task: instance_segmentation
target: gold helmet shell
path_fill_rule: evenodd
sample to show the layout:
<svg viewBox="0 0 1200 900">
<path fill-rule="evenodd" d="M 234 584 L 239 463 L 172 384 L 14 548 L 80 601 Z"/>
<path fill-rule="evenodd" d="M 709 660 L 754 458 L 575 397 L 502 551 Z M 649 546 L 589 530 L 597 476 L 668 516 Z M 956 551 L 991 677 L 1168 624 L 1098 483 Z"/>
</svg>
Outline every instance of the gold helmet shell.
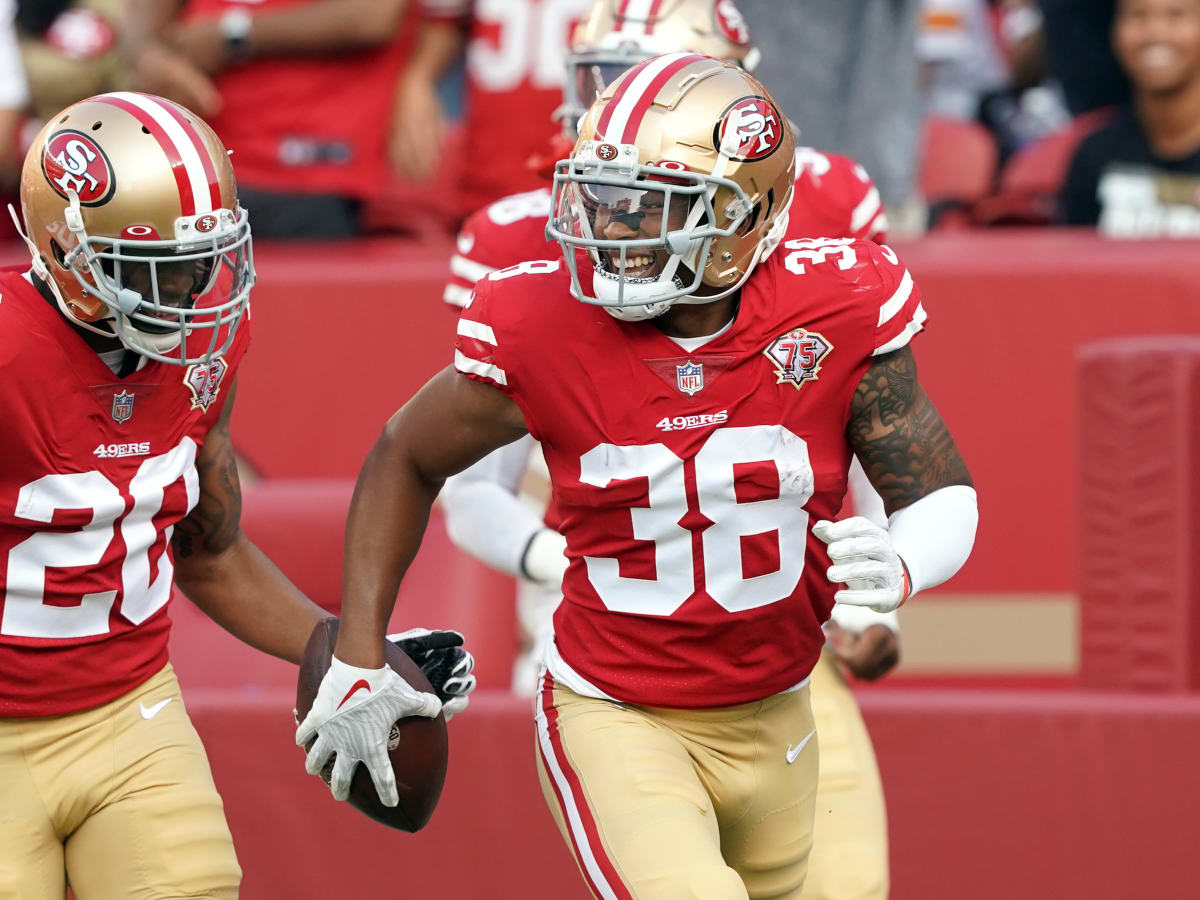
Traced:
<svg viewBox="0 0 1200 900">
<path fill-rule="evenodd" d="M 561 243 L 572 278 L 572 292 L 578 299 L 607 307 L 621 319 L 641 319 L 660 314 L 674 302 L 706 303 L 738 290 L 757 264 L 775 248 L 786 229 L 795 178 L 794 136 L 773 98 L 757 80 L 737 66 L 697 54 L 679 53 L 652 58 L 634 67 L 609 86 L 584 117 L 571 159 L 561 161 L 555 175 L 555 201 L 547 233 Z M 612 239 L 611 221 L 618 215 L 639 216 L 639 234 L 645 234 L 645 214 L 631 212 L 645 198 L 655 201 L 661 221 L 657 235 Z M 650 253 L 666 253 L 666 264 L 652 277 L 636 277 L 630 260 Z M 587 251 L 594 274 L 580 266 L 577 250 Z M 590 273 L 592 292 L 584 289 Z"/>
<path fill-rule="evenodd" d="M 147 94 L 114 91 L 75 103 L 54 116 L 38 134 L 26 156 L 21 178 L 20 205 L 35 275 L 46 281 L 67 317 L 84 328 L 119 338 L 133 350 L 156 359 L 183 364 L 214 358 L 225 352 L 244 313 L 254 279 L 247 214 L 238 206 L 233 168 L 221 141 L 207 124 L 179 104 Z M 165 265 L 191 265 L 196 278 L 187 303 L 169 304 L 159 296 L 158 276 Z M 185 337 L 197 329 L 211 331 L 208 347 L 199 357 L 188 359 Z M 139 266 L 149 266 L 151 289 L 144 293 L 130 289 L 129 274 Z M 200 299 L 211 293 L 224 269 L 230 274 L 228 297 L 217 303 Z"/>
<path fill-rule="evenodd" d="M 575 28 L 566 55 L 567 70 L 561 114 L 568 128 L 572 128 L 609 83 L 630 67 L 653 56 L 681 52 L 693 52 L 730 62 L 752 72 L 759 58 L 744 17 L 733 0 L 598 0 Z"/>
</svg>

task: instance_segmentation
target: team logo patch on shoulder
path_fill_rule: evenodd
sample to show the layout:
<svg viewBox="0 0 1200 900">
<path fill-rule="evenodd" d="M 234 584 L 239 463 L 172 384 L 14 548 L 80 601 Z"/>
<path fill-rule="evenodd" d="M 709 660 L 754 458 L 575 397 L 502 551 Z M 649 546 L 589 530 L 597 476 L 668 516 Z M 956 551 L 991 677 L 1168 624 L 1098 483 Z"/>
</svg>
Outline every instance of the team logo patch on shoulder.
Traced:
<svg viewBox="0 0 1200 900">
<path fill-rule="evenodd" d="M 704 388 L 703 364 L 694 364 L 690 360 L 683 364 L 675 365 L 678 390 L 691 396 L 693 396 Z"/>
<path fill-rule="evenodd" d="M 134 407 L 135 397 L 133 393 L 127 391 L 123 391 L 115 394 L 114 392 L 111 413 L 112 418 L 119 424 L 126 422 L 132 417 Z"/>
<path fill-rule="evenodd" d="M 208 364 L 194 364 L 185 371 L 184 382 L 192 394 L 192 408 L 206 412 L 219 395 L 221 383 L 229 367 L 224 358 L 219 358 Z"/>
<path fill-rule="evenodd" d="M 75 192 L 82 206 L 100 206 L 109 200 L 116 185 L 112 166 L 101 148 L 86 134 L 72 130 L 63 130 L 52 135 L 45 143 L 42 155 L 42 164 L 44 176 L 56 192 L 69 200 L 69 191 Z"/>
<path fill-rule="evenodd" d="M 774 364 L 778 384 L 788 383 L 799 389 L 805 382 L 817 380 L 823 360 L 834 347 L 822 335 L 798 327 L 773 340 L 762 352 Z"/>
</svg>

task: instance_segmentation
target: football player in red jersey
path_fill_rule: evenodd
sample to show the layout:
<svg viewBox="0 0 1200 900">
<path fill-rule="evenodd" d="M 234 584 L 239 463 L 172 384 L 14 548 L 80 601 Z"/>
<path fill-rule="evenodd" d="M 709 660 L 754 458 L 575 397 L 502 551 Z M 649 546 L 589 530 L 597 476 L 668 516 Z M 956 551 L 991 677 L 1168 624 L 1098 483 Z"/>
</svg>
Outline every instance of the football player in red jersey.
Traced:
<svg viewBox="0 0 1200 900">
<path fill-rule="evenodd" d="M 859 678 L 879 679 L 900 661 L 898 616 L 838 603 L 826 626 L 831 638 L 813 675 L 813 709 L 819 732 L 826 736 L 818 804 L 831 812 L 820 818 L 804 896 L 808 900 L 872 900 L 888 896 L 889 878 L 886 811 L 881 781 L 869 735 L 842 671 L 843 662 Z M 513 667 L 513 690 L 530 694 L 536 689 L 541 645 L 551 630 L 551 617 L 562 596 L 561 585 L 567 562 L 554 508 L 541 518 L 517 492 L 522 482 L 539 493 L 539 476 L 528 476 L 527 463 L 537 444 L 527 435 L 448 480 L 440 496 L 448 532 L 456 545 L 504 572 L 521 578 L 517 590 L 517 614 L 522 642 Z M 571 142 L 551 159 L 567 155 L 579 120 L 607 83 L 633 65 L 656 54 L 690 50 L 753 69 L 758 54 L 734 0 L 674 0 L 660 4 L 599 0 L 575 30 L 567 54 L 567 76 L 559 117 Z M 800 146 L 796 151 L 796 180 L 785 238 L 854 237 L 885 243 L 887 222 L 876 187 L 861 166 L 846 157 Z M 469 217 L 460 232 L 443 299 L 461 308 L 478 279 L 524 260 L 559 254 L 558 245 L 547 241 L 544 227 L 551 210 L 551 191 L 549 187 L 503 198 Z M 881 503 L 856 462 L 851 468 L 848 506 L 885 523 Z"/>
<path fill-rule="evenodd" d="M 544 448 L 570 560 L 537 701 L 538 747 L 544 793 L 593 893 L 599 897 L 702 897 L 711 900 L 800 896 L 811 844 L 818 746 L 808 700 L 808 679 L 825 640 L 820 628 L 835 600 L 885 611 L 952 576 L 969 555 L 977 522 L 975 491 L 948 430 L 918 382 L 910 342 L 927 318 L 912 278 L 890 248 L 851 239 L 781 241 L 794 188 L 793 138 L 768 92 L 746 72 L 710 58 L 676 53 L 636 65 L 605 90 L 583 121 L 575 151 L 557 174 L 551 232 L 564 247 L 563 258 L 522 263 L 481 280 L 460 319 L 454 366 L 435 377 L 390 420 L 364 465 L 348 521 L 343 623 L 336 658 L 362 668 L 383 666 L 383 628 L 442 481 L 497 447 L 531 433 Z M 858 517 L 836 521 L 852 453 L 859 457 L 891 514 L 886 530 Z M 381 746 L 388 737 L 381 718 L 360 707 L 342 718 Z M 332 669 L 320 691 L 335 696 L 345 687 Z M 330 741 L 340 759 L 363 741 Z M 319 715 L 305 725 L 323 733 Z"/>
<path fill-rule="evenodd" d="M 23 169 L 20 195 L 32 268 L 0 270 L 0 409 L 0 654 L 0 895 L 62 898 L 68 883 L 78 899 L 124 897 L 236 897 L 240 873 L 221 803 L 167 657 L 168 602 L 174 584 L 228 631 L 265 652 L 298 662 L 314 625 L 328 615 L 298 592 L 239 530 L 240 487 L 229 430 L 239 366 L 250 341 L 249 295 L 254 282 L 248 214 L 239 206 L 230 158 L 211 128 L 183 107 L 150 95 L 122 92 L 91 97 L 55 115 L 32 144 Z M 386 687 L 407 714 L 437 715 L 440 699 L 393 684 Z M 413 634 L 403 648 L 421 662 L 435 643 L 459 659 L 461 636 Z"/>
</svg>

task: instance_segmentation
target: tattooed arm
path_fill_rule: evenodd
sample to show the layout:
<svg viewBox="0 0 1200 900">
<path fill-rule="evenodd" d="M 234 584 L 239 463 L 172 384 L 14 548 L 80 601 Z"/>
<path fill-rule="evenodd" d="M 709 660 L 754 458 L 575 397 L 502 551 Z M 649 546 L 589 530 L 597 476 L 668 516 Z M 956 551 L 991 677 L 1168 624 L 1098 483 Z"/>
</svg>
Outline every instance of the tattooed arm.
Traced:
<svg viewBox="0 0 1200 900">
<path fill-rule="evenodd" d="M 237 384 L 233 384 L 220 417 L 207 436 L 196 462 L 199 475 L 200 499 L 190 515 L 176 526 L 173 538 L 176 585 L 213 620 L 241 640 L 269 654 L 298 663 L 314 626 L 329 614 L 308 600 L 240 530 L 241 492 L 229 427 Z"/>
<path fill-rule="evenodd" d="M 830 582 L 847 584 L 835 593 L 835 601 L 889 613 L 918 591 L 942 584 L 960 569 L 972 550 L 978 519 L 977 501 L 970 475 L 942 419 L 918 382 L 911 350 L 907 347 L 874 360 L 853 396 L 847 436 L 868 477 L 882 497 L 890 519 L 886 530 L 863 517 L 816 522 L 812 533 L 826 543 L 831 564 L 826 573 Z"/>
<path fill-rule="evenodd" d="M 869 479 L 882 498 L 889 515 L 939 489 L 954 485 L 973 486 L 969 472 L 943 420 L 918 381 L 916 364 L 911 348 L 907 347 L 878 357 L 861 381 L 852 400 L 848 434 L 849 440 Z"/>
</svg>

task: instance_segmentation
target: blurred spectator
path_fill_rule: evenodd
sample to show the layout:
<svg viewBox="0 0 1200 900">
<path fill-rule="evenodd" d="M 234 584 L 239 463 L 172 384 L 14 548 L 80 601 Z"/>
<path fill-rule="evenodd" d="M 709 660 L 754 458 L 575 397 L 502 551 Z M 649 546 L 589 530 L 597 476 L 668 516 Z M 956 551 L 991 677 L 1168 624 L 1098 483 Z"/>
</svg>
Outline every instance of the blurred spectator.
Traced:
<svg viewBox="0 0 1200 900">
<path fill-rule="evenodd" d="M 913 200 L 922 119 L 914 48 L 922 0 L 757 0 L 738 0 L 763 55 L 755 75 L 772 87 L 773 95 L 797 121 L 803 143 L 853 157 L 872 173 L 888 209 L 893 232 L 904 229 L 910 218 L 899 209 Z"/>
<path fill-rule="evenodd" d="M 565 51 L 572 28 L 591 5 L 591 0 L 423 0 L 421 30 L 397 95 L 397 116 L 392 152 L 401 173 L 419 180 L 431 175 L 445 145 L 446 121 L 437 93 L 437 82 L 465 49 L 466 76 L 465 145 L 454 205 L 458 220 L 503 196 L 544 187 L 544 178 L 526 168 L 528 158 L 542 153 L 559 128 L 551 118 L 561 101 Z"/>
<path fill-rule="evenodd" d="M 117 31 L 124 10 L 125 0 L 18 0 L 18 26 L 22 56 L 29 83 L 33 115 L 41 121 L 77 101 L 96 94 L 127 87 L 127 79 L 118 48 Z"/>
<path fill-rule="evenodd" d="M 29 97 L 13 25 L 14 7 L 13 0 L 0 0 L 0 198 L 7 198 L 18 181 L 22 156 L 18 147 L 18 136 Z M 0 234 L 11 235 L 11 226 L 0 227 Z M 3 210 L 4 223 L 8 222 L 7 212 Z"/>
<path fill-rule="evenodd" d="M 998 48 L 987 0 L 924 0 L 917 45 L 926 114 L 969 120 L 978 117 L 983 98 L 1007 88 L 1010 74 Z"/>
<path fill-rule="evenodd" d="M 1036 0 L 997 0 L 994 13 L 999 46 L 1007 61 L 1008 84 L 1004 90 L 984 98 L 980 116 L 996 136 L 1002 161 L 1021 148 L 1061 131 L 1068 126 L 1071 118 L 1061 86 L 1051 74 L 1046 56 L 1044 21 Z"/>
<path fill-rule="evenodd" d="M 257 238 L 342 238 L 358 234 L 361 203 L 376 192 L 386 173 L 386 141 L 403 51 L 400 33 L 406 0 L 129 0 L 125 44 L 138 88 L 172 98 L 205 117 L 236 156 L 241 203 L 250 210 Z"/>
<path fill-rule="evenodd" d="M 1133 85 L 1133 104 L 1122 110 L 1110 124 L 1084 139 L 1073 158 L 1062 199 L 1064 219 L 1068 225 L 1098 225 L 1108 234 L 1125 237 L 1200 237 L 1200 0 L 1121 0 L 1113 29 L 1113 43 L 1120 63 Z"/>
<path fill-rule="evenodd" d="M 1110 33 L 1118 0 L 1040 0 L 1048 64 L 1052 75 L 1062 87 L 1070 114 L 1076 116 L 1124 102 L 1129 94 L 1128 85 L 1115 60 L 1110 43 Z"/>
</svg>

